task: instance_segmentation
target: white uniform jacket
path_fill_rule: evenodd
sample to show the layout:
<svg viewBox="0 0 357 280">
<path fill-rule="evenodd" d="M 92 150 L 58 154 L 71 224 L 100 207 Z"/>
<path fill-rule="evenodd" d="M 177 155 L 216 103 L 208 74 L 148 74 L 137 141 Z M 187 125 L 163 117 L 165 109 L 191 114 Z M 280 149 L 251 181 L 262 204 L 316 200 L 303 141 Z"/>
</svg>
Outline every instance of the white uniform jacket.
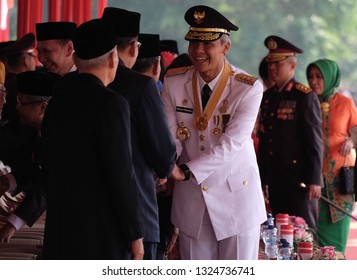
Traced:
<svg viewBox="0 0 357 280">
<path fill-rule="evenodd" d="M 253 142 L 251 136 L 258 112 L 263 92 L 263 87 L 260 81 L 246 74 L 241 70 L 231 66 L 231 71 L 221 97 L 208 123 L 208 127 L 202 133 L 194 127 L 195 111 L 192 83 L 193 67 L 187 67 L 172 69 L 165 78 L 163 89 L 163 98 L 171 132 L 175 139 L 179 164 L 186 163 L 194 175 L 194 179 L 179 182 L 175 182 L 171 219 L 174 225 L 187 234 L 195 238 L 199 236 L 203 218 L 206 206 L 218 241 L 238 234 L 257 226 L 266 220 L 266 212 Z M 186 127 L 190 132 L 190 136 L 186 141 L 179 140 L 176 135 L 178 127 Z"/>
</svg>

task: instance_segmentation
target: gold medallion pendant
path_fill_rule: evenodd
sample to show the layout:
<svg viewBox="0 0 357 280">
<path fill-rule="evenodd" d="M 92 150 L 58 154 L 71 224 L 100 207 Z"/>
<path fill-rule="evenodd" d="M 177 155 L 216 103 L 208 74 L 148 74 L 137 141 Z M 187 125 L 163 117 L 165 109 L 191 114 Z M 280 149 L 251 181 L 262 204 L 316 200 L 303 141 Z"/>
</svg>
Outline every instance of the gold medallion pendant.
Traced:
<svg viewBox="0 0 357 280">
<path fill-rule="evenodd" d="M 195 124 L 194 124 L 196 128 L 200 131 L 204 131 L 208 126 L 208 120 L 206 115 L 204 114 L 200 116 L 195 118 Z"/>
<path fill-rule="evenodd" d="M 188 140 L 190 137 L 191 136 L 190 131 L 187 127 L 179 127 L 177 130 L 176 134 L 179 140 L 184 141 Z"/>
<path fill-rule="evenodd" d="M 215 127 L 217 128 L 214 128 L 213 133 L 215 135 L 217 135 L 221 134 L 221 129 L 219 127 Z"/>
</svg>

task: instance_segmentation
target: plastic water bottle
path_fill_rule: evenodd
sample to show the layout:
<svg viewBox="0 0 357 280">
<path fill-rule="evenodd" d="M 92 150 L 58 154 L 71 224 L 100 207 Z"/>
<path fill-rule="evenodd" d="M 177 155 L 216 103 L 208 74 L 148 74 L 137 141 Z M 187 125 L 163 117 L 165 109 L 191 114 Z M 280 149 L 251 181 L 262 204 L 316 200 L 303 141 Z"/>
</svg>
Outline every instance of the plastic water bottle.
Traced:
<svg viewBox="0 0 357 280">
<path fill-rule="evenodd" d="M 263 238 L 263 235 L 266 230 L 268 227 L 268 221 L 266 220 L 262 225 L 261 223 L 260 232 L 260 237 Z"/>
<path fill-rule="evenodd" d="M 277 257 L 277 230 L 273 225 L 269 225 L 267 229 L 263 232 L 263 241 L 265 245 L 265 252 L 266 256 L 270 259 L 276 259 Z"/>
<path fill-rule="evenodd" d="M 290 243 L 285 240 L 286 239 L 281 239 L 281 246 L 278 251 L 278 259 L 281 260 L 291 260 L 291 252 Z"/>
<path fill-rule="evenodd" d="M 262 224 L 261 225 L 260 234 L 261 232 L 261 239 L 263 236 L 264 231 L 268 228 L 269 225 L 273 225 L 274 227 L 274 219 L 272 214 L 270 213 L 268 213 L 267 216 L 267 220 Z"/>
<path fill-rule="evenodd" d="M 274 219 L 272 214 L 270 213 L 268 213 L 267 216 L 267 224 L 269 225 L 273 225 L 274 227 Z"/>
</svg>

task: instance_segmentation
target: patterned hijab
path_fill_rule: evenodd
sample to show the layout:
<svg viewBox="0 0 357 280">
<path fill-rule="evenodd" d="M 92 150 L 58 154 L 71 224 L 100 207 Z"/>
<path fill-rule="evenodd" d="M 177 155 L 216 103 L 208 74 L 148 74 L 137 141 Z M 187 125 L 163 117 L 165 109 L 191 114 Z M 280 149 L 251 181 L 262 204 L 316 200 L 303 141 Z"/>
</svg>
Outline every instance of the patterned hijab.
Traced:
<svg viewBox="0 0 357 280">
<path fill-rule="evenodd" d="M 340 70 L 336 62 L 332 60 L 326 59 L 320 59 L 308 65 L 307 70 L 307 77 L 308 77 L 311 67 L 314 66 L 318 68 L 321 72 L 323 76 L 324 84 L 324 91 L 320 98 L 322 101 L 326 101 L 330 95 L 335 93 L 335 89 L 339 86 L 340 82 L 341 74 Z"/>
</svg>

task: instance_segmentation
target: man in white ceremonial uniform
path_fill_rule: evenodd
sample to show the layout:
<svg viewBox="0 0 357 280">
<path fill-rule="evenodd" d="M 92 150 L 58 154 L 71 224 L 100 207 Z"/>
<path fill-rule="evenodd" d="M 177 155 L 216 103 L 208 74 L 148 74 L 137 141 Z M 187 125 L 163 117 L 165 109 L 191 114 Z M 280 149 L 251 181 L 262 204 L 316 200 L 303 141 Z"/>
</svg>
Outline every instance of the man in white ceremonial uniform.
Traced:
<svg viewBox="0 0 357 280">
<path fill-rule="evenodd" d="M 184 38 L 189 41 L 188 53 L 194 66 L 170 69 L 165 77 L 163 88 L 163 98 L 171 132 L 175 136 L 178 162 L 171 175 L 175 180 L 171 220 L 179 230 L 180 259 L 236 259 L 253 260 L 258 258 L 259 234 L 260 224 L 266 220 L 266 214 L 256 157 L 251 136 L 262 97 L 263 87 L 259 81 L 242 70 L 229 64 L 225 57 L 230 48 L 229 31 L 239 29 L 217 11 L 209 7 L 200 5 L 190 8 L 185 15 L 185 19 L 191 28 Z M 207 105 L 203 104 L 206 95 L 200 96 L 208 84 L 210 93 Z"/>
</svg>

